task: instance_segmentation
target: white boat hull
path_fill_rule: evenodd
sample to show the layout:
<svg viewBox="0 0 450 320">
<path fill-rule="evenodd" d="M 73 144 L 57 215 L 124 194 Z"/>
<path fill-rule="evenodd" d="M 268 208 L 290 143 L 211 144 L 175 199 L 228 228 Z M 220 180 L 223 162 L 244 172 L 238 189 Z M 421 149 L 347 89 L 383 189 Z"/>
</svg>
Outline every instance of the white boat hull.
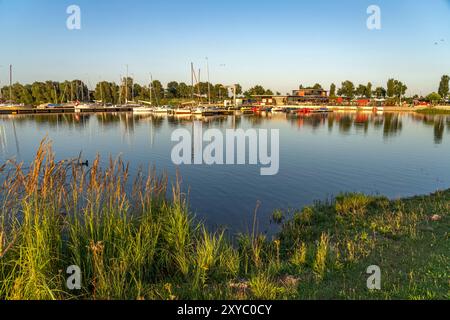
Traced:
<svg viewBox="0 0 450 320">
<path fill-rule="evenodd" d="M 151 108 L 145 107 L 140 107 L 138 108 L 133 108 L 133 113 L 139 113 L 141 114 L 146 113 L 144 114 L 152 113 L 153 110 Z"/>
</svg>

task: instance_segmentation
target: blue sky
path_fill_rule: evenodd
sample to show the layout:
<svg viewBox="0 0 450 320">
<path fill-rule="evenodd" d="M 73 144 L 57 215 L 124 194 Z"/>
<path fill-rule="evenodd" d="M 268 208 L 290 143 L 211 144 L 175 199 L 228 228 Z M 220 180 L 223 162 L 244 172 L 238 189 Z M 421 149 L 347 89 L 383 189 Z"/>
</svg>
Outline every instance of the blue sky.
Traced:
<svg viewBox="0 0 450 320">
<path fill-rule="evenodd" d="M 58 80 L 78 78 L 92 84 L 100 80 L 118 81 L 125 72 L 125 65 L 129 64 L 130 73 L 141 83 L 147 82 L 150 74 L 164 83 L 171 80 L 190 82 L 189 63 L 193 62 L 205 72 L 205 57 L 209 57 L 211 81 L 227 84 L 241 83 L 245 88 L 257 84 L 285 93 L 301 84 L 307 85 L 319 82 L 328 87 L 332 81 L 338 84 L 347 79 L 359 84 L 371 81 L 376 85 L 384 85 L 389 76 L 397 78 L 408 84 L 411 93 L 426 94 L 437 89 L 441 74 L 450 74 L 450 0 L 413 1 L 407 0 L 320 0 L 312 1 L 290 0 L 231 0 L 227 1 L 205 0 L 121 0 L 0 0 L 0 80 L 3 85 L 7 82 L 7 65 L 14 64 L 16 82 L 31 82 L 51 79 Z M 82 30 L 70 31 L 66 28 L 66 8 L 73 3 L 81 7 Z M 366 28 L 367 7 L 373 3 L 381 7 L 382 30 L 372 32 Z"/>
</svg>

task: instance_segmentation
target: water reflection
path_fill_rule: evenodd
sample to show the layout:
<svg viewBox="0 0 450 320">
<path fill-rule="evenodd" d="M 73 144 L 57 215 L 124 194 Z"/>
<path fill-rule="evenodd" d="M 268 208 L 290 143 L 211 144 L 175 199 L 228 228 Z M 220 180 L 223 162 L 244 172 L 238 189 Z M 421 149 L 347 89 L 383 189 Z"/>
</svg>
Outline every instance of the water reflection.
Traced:
<svg viewBox="0 0 450 320">
<path fill-rule="evenodd" d="M 450 132 L 450 116 L 442 115 L 431 115 L 388 113 L 381 114 L 373 113 L 340 113 L 301 115 L 263 113 L 258 115 L 232 116 L 213 116 L 207 117 L 185 116 L 137 115 L 126 113 L 105 113 L 103 114 L 74 114 L 1 116 L 0 121 L 4 123 L 11 123 L 15 139 L 17 140 L 17 130 L 21 131 L 25 127 L 33 126 L 49 130 L 55 130 L 83 132 L 91 126 L 97 126 L 102 130 L 119 129 L 123 137 L 129 137 L 135 134 L 136 127 L 150 125 L 155 134 L 167 124 L 169 128 L 188 127 L 196 120 L 202 121 L 204 128 L 235 128 L 262 127 L 269 123 L 275 123 L 271 126 L 275 126 L 284 122 L 295 128 L 309 128 L 314 131 L 323 128 L 327 128 L 328 132 L 344 135 L 353 134 L 360 134 L 367 135 L 372 128 L 376 131 L 382 130 L 384 139 L 394 138 L 402 132 L 404 120 L 408 120 L 414 123 L 421 124 L 425 127 L 433 127 L 434 131 L 433 142 L 440 145 L 443 141 L 445 132 Z M 4 148 L 7 144 L 5 132 L 5 124 L 0 129 L 0 148 Z M 19 150 L 18 140 L 15 147 Z"/>
<path fill-rule="evenodd" d="M 2 161 L 13 158 L 29 163 L 33 157 L 39 143 L 46 135 L 53 141 L 57 159 L 75 158 L 81 150 L 85 159 L 92 160 L 99 153 L 103 159 L 120 155 L 131 164 L 130 172 L 140 166 L 153 166 L 174 176 L 177 170 L 170 158 L 172 143 L 170 138 L 174 129 L 183 128 L 192 130 L 194 121 L 201 121 L 204 129 L 213 128 L 221 130 L 257 128 L 280 129 L 280 173 L 272 177 L 261 177 L 257 166 L 180 166 L 181 175 L 190 190 L 190 203 L 194 212 L 214 225 L 233 225 L 233 229 L 246 230 L 243 220 L 251 223 L 256 202 L 261 200 L 260 215 L 262 227 L 269 227 L 269 218 L 273 209 L 290 207 L 297 208 L 319 199 L 325 199 L 340 192 L 353 191 L 384 194 L 391 197 L 406 196 L 431 192 L 439 188 L 448 188 L 450 184 L 450 161 L 444 161 L 450 158 L 450 116 L 433 116 L 408 113 L 343 113 L 337 113 L 300 116 L 281 113 L 263 113 L 256 115 L 199 117 L 189 116 L 135 115 L 128 113 L 37 115 L 0 116 L 0 148 Z"/>
</svg>

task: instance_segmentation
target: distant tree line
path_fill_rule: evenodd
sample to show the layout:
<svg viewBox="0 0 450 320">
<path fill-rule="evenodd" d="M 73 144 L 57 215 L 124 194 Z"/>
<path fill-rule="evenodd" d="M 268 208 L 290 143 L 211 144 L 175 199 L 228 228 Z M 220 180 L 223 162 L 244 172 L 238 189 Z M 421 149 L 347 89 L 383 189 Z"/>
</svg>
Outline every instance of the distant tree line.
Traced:
<svg viewBox="0 0 450 320">
<path fill-rule="evenodd" d="M 4 86 L 1 90 L 1 98 L 4 100 L 11 100 L 17 103 L 32 104 L 37 105 L 45 103 L 55 103 L 67 101 L 84 100 L 89 100 L 91 97 L 91 93 L 86 85 L 80 80 L 72 80 L 74 81 L 54 82 L 56 81 L 36 82 L 32 84 L 23 85 L 19 83 L 16 83 L 11 86 Z"/>
<path fill-rule="evenodd" d="M 151 84 L 143 85 L 134 82 L 132 78 L 123 78 L 121 84 L 104 81 L 97 83 L 93 91 L 89 90 L 87 85 L 82 80 L 76 80 L 60 82 L 51 81 L 39 82 L 23 85 L 17 82 L 11 86 L 5 86 L 0 89 L 0 100 L 6 101 L 10 99 L 16 103 L 23 103 L 27 105 L 37 105 L 47 103 L 64 103 L 74 101 L 100 101 L 104 103 L 119 104 L 129 101 L 150 101 L 154 104 L 175 99 L 206 99 L 210 97 L 211 101 L 220 101 L 230 98 L 231 91 L 221 84 L 214 84 L 206 82 L 201 82 L 193 86 L 182 82 L 170 81 L 165 88 L 159 80 L 154 80 Z M 374 98 L 387 99 L 394 103 L 398 103 L 405 95 L 408 88 L 403 82 L 392 78 L 387 81 L 386 88 L 380 86 L 374 88 L 371 82 L 357 85 L 348 80 L 342 82 L 340 89 L 333 83 L 330 87 L 329 94 L 330 98 L 343 97 L 348 99 L 361 98 L 370 99 Z M 449 85 L 450 79 L 449 75 L 443 75 L 437 92 L 433 92 L 423 99 L 433 103 L 438 103 L 449 98 Z M 274 95 L 273 91 L 258 84 L 244 92 L 241 85 L 236 84 L 236 95 L 248 98 L 258 95 Z M 322 89 L 321 84 L 317 83 L 311 87 L 300 85 L 300 89 Z M 416 94 L 415 98 L 419 98 Z"/>
<path fill-rule="evenodd" d="M 344 97 L 349 99 L 360 98 L 364 98 L 369 99 L 373 98 L 384 99 L 388 99 L 394 102 L 399 102 L 405 95 L 408 88 L 402 81 L 390 78 L 387 83 L 386 88 L 380 86 L 373 89 L 373 85 L 370 82 L 366 85 L 361 84 L 356 87 L 353 82 L 348 80 L 341 83 L 341 88 L 338 89 L 334 83 L 330 85 L 330 97 L 334 98 L 338 96 Z M 438 92 L 434 92 L 425 97 L 421 97 L 425 100 L 434 103 L 438 103 L 449 98 L 449 85 L 450 77 L 447 75 L 443 75 L 440 82 Z M 416 95 L 412 98 L 419 99 L 420 97 Z"/>
<path fill-rule="evenodd" d="M 23 103 L 27 105 L 38 105 L 48 103 L 56 104 L 77 101 L 100 101 L 104 103 L 118 104 L 125 103 L 126 100 L 131 101 L 152 101 L 152 103 L 158 103 L 164 100 L 179 99 L 208 99 L 208 96 L 214 101 L 229 99 L 231 91 L 221 84 L 208 84 L 208 82 L 201 82 L 193 86 L 183 82 L 179 83 L 174 81 L 168 83 L 166 88 L 159 80 L 154 80 L 151 84 L 143 85 L 136 83 L 130 78 L 123 78 L 121 84 L 104 81 L 97 83 L 94 90 L 89 90 L 88 86 L 82 81 L 78 80 L 59 82 L 54 81 L 36 82 L 24 85 L 17 82 L 11 86 L 3 86 L 0 90 L 0 100 L 5 101 L 11 100 L 16 103 Z M 242 95 L 242 88 L 238 83 L 236 86 L 236 95 Z"/>
</svg>

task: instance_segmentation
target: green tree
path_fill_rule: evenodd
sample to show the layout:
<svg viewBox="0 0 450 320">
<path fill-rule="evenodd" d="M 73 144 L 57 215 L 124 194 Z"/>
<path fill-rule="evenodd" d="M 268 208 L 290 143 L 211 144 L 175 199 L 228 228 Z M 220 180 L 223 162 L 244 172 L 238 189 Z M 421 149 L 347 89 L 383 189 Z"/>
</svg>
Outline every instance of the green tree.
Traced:
<svg viewBox="0 0 450 320">
<path fill-rule="evenodd" d="M 152 83 L 152 99 L 153 101 L 151 102 L 158 102 L 162 99 L 164 98 L 164 89 L 161 82 L 158 80 L 154 80 Z"/>
<path fill-rule="evenodd" d="M 365 85 L 361 85 L 361 83 L 356 90 L 355 92 L 358 97 L 363 97 L 366 95 L 367 87 Z"/>
<path fill-rule="evenodd" d="M 243 92 L 242 86 L 239 84 L 234 85 L 236 86 L 236 95 L 241 95 Z"/>
<path fill-rule="evenodd" d="M 41 104 L 45 103 L 46 101 L 44 86 L 46 86 L 41 82 L 34 82 L 32 85 L 32 95 L 34 103 L 38 105 Z"/>
<path fill-rule="evenodd" d="M 192 87 L 187 85 L 187 84 L 183 82 L 179 84 L 177 89 L 179 97 L 182 98 L 188 98 L 191 96 L 192 92 Z"/>
<path fill-rule="evenodd" d="M 387 93 L 386 91 L 387 90 L 382 87 L 378 87 L 373 91 L 373 95 L 377 98 L 380 99 L 385 98 Z"/>
<path fill-rule="evenodd" d="M 333 98 L 336 96 L 336 86 L 333 82 L 330 87 L 330 91 L 329 96 Z"/>
<path fill-rule="evenodd" d="M 449 91 L 449 85 L 450 77 L 447 75 L 443 75 L 441 79 L 438 92 L 440 96 L 444 99 L 445 99 L 448 97 Z"/>
<path fill-rule="evenodd" d="M 365 96 L 367 99 L 371 99 L 372 97 L 372 83 L 370 82 L 366 85 L 366 89 Z"/>
<path fill-rule="evenodd" d="M 351 81 L 347 80 L 342 83 L 341 87 L 338 92 L 338 95 L 343 96 L 350 99 L 353 99 L 355 95 L 355 87 L 353 83 Z"/>
<path fill-rule="evenodd" d="M 389 79 L 387 83 L 387 89 L 386 93 L 387 97 L 391 97 L 390 98 L 395 96 L 395 80 L 393 79 Z"/>
<path fill-rule="evenodd" d="M 180 97 L 179 90 L 179 86 L 178 82 L 174 81 L 167 83 L 167 89 L 168 97 L 171 98 L 178 98 Z"/>
<path fill-rule="evenodd" d="M 244 93 L 245 96 L 248 97 L 259 95 L 265 95 L 266 93 L 266 89 L 260 85 L 256 85 Z"/>
<path fill-rule="evenodd" d="M 405 94 L 407 90 L 407 86 L 400 81 L 393 79 L 389 79 L 387 83 L 387 96 L 391 98 L 400 98 Z"/>
<path fill-rule="evenodd" d="M 321 86 L 319 83 L 317 83 L 311 88 L 314 89 L 319 90 L 323 90 L 322 84 Z"/>
<path fill-rule="evenodd" d="M 437 104 L 442 100 L 442 96 L 439 94 L 435 92 L 434 92 L 430 94 L 426 97 L 426 100 L 434 105 Z"/>
</svg>

